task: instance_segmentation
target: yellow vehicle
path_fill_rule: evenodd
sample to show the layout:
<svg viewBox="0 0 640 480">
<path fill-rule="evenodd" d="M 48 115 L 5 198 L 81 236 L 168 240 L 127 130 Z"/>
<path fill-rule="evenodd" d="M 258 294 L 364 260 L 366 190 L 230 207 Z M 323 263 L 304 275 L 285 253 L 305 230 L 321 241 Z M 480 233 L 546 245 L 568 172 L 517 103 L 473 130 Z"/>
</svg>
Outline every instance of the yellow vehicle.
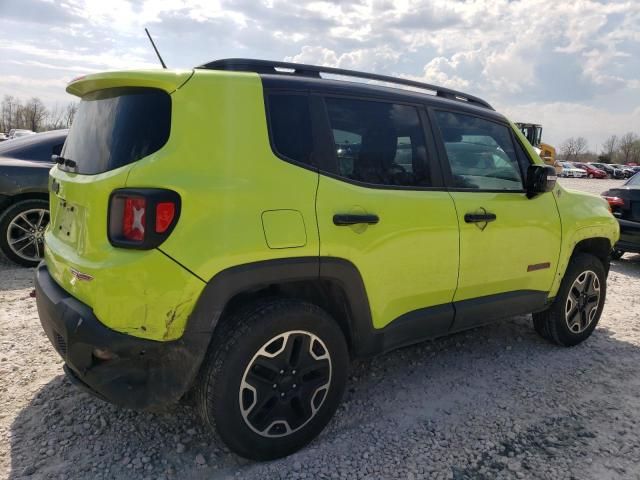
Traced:
<svg viewBox="0 0 640 480">
<path fill-rule="evenodd" d="M 562 171 L 562 167 L 556 159 L 556 149 L 551 145 L 541 142 L 542 126 L 538 124 L 536 124 L 517 122 L 516 124 L 523 134 L 535 149 L 538 154 L 546 164 L 554 166 L 558 175 L 560 175 Z"/>
</svg>

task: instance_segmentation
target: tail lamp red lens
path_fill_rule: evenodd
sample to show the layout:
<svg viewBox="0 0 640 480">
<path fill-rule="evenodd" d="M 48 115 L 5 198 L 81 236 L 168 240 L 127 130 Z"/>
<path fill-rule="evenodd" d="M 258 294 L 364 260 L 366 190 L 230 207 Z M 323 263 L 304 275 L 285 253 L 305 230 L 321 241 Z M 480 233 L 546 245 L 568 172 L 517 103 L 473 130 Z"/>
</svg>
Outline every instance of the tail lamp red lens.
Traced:
<svg viewBox="0 0 640 480">
<path fill-rule="evenodd" d="M 161 202 L 156 205 L 156 210 L 155 233 L 164 233 L 171 225 L 173 221 L 175 215 L 175 211 L 176 205 L 171 202 Z"/>
<path fill-rule="evenodd" d="M 604 196 L 603 198 L 608 202 L 611 207 L 615 207 L 624 206 L 624 201 L 622 198 L 613 196 Z"/>
<path fill-rule="evenodd" d="M 143 241 L 145 234 L 146 199 L 138 197 L 124 197 L 124 208 L 122 220 L 122 235 L 126 240 L 137 241 Z"/>
<path fill-rule="evenodd" d="M 170 235 L 177 222 L 180 211 L 180 197 L 176 192 L 162 189 L 121 189 L 113 192 L 110 198 L 108 231 L 109 239 L 112 245 L 119 247 L 141 249 L 148 249 L 157 247 Z"/>
</svg>

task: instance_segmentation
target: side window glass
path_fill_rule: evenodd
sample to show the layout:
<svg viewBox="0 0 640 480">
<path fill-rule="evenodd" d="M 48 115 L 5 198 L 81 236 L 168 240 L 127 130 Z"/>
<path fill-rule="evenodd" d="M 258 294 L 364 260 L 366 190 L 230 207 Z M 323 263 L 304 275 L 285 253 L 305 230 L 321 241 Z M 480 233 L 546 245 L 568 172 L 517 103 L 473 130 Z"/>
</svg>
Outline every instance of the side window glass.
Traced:
<svg viewBox="0 0 640 480">
<path fill-rule="evenodd" d="M 306 164 L 311 164 L 311 154 L 313 149 L 310 114 L 308 96 L 296 94 L 270 94 L 268 98 L 269 106 L 268 110 L 271 136 L 273 146 L 277 154 L 291 160 Z"/>
<path fill-rule="evenodd" d="M 389 103 L 328 97 L 325 99 L 334 141 L 337 160 L 337 174 L 342 177 L 371 184 L 395 186 L 432 186 L 427 163 L 426 145 L 418 110 L 414 107 Z"/>
<path fill-rule="evenodd" d="M 509 130 L 506 126 L 476 117 L 457 113 L 438 111 L 436 117 L 443 140 L 453 177 L 454 187 L 485 190 L 493 190 L 520 191 L 523 187 L 523 183 L 521 171 Z"/>
</svg>

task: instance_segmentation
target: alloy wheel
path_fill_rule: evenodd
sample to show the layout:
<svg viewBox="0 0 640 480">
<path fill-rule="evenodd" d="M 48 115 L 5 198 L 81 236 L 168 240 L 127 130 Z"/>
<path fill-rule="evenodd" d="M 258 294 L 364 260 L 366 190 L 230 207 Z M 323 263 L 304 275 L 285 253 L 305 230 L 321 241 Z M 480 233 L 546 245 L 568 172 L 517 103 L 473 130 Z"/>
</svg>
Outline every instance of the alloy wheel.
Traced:
<svg viewBox="0 0 640 480">
<path fill-rule="evenodd" d="M 7 243 L 12 252 L 19 257 L 27 261 L 38 261 L 43 257 L 44 251 L 44 236 L 46 227 L 49 221 L 49 210 L 36 208 L 23 211 L 17 214 L 10 222 L 7 229 Z"/>
<path fill-rule="evenodd" d="M 245 423 L 255 432 L 264 437 L 280 437 L 289 435 L 300 429 L 313 419 L 324 402 L 330 387 L 332 374 L 332 363 L 330 354 L 324 342 L 317 336 L 307 331 L 295 330 L 280 334 L 265 343 L 253 357 L 245 371 L 241 382 L 239 396 L 240 410 Z"/>
<path fill-rule="evenodd" d="M 565 317 L 569 330 L 575 334 L 579 334 L 585 331 L 589 327 L 596 316 L 600 300 L 600 282 L 598 277 L 593 271 L 589 270 L 582 273 L 577 277 L 569 291 L 565 307 Z"/>
</svg>

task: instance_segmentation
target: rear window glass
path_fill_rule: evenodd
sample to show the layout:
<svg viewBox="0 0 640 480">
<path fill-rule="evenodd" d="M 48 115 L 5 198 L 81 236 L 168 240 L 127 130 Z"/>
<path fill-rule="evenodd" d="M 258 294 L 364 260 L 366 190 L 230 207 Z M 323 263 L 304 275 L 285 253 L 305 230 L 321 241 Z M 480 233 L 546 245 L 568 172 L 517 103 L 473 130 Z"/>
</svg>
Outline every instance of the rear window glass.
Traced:
<svg viewBox="0 0 640 480">
<path fill-rule="evenodd" d="M 81 101 L 62 153 L 63 158 L 76 162 L 75 168 L 67 167 L 61 168 L 81 174 L 96 174 L 111 170 L 134 162 L 159 150 L 166 142 L 169 136 L 171 120 L 171 97 L 164 91 L 147 88 L 114 88 L 101 90 L 85 95 Z"/>
</svg>

